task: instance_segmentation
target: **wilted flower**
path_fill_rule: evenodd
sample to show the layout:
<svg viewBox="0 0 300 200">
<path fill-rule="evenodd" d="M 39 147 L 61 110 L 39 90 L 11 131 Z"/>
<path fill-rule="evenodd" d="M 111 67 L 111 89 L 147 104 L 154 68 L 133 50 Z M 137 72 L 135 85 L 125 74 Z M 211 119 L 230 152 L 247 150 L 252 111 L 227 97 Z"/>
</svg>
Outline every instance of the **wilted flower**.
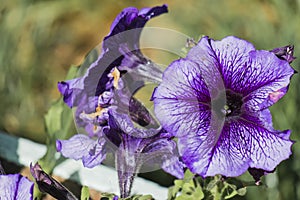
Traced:
<svg viewBox="0 0 300 200">
<path fill-rule="evenodd" d="M 287 46 L 276 48 L 270 51 L 274 53 L 275 53 L 276 56 L 281 59 L 285 60 L 290 63 L 291 63 L 297 58 L 293 56 L 294 52 L 294 46 L 292 45 L 287 45 Z"/>
<path fill-rule="evenodd" d="M 163 80 L 154 93 L 155 113 L 164 128 L 170 133 L 178 137 L 178 148 L 184 162 L 191 171 L 204 177 L 219 174 L 230 177 L 240 175 L 249 168 L 261 169 L 265 171 L 271 171 L 283 160 L 287 159 L 291 154 L 291 147 L 293 142 L 289 140 L 290 130 L 280 131 L 273 129 L 271 115 L 268 108 L 284 96 L 288 89 L 290 78 L 295 73 L 288 63 L 290 59 L 280 59 L 272 52 L 261 50 L 256 50 L 252 44 L 244 40 L 229 36 L 220 41 L 215 41 L 204 36 L 196 46 L 191 49 L 186 58 L 180 59 L 172 63 L 163 74 Z"/>
<path fill-rule="evenodd" d="M 57 199 L 62 200 L 77 200 L 77 199 L 69 190 L 56 180 L 45 172 L 37 162 L 35 165 L 30 164 L 30 169 L 31 173 L 34 178 L 35 179 L 40 191 L 43 192 L 50 194 L 52 196 Z"/>
</svg>

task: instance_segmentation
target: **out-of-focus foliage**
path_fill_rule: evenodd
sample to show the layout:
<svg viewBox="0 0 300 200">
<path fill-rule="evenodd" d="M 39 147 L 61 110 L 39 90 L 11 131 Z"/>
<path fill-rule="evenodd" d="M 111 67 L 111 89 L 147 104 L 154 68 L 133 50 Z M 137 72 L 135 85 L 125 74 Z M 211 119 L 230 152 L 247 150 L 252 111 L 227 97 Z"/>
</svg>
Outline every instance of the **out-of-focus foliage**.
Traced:
<svg viewBox="0 0 300 200">
<path fill-rule="evenodd" d="M 0 66 L 1 70 L 0 77 L 0 97 L 1 101 L 0 108 L 1 112 L 0 119 L 0 127 L 10 133 L 31 138 L 38 141 L 44 141 L 44 130 L 43 117 L 53 100 L 57 99 L 59 96 L 56 86 L 57 82 L 63 80 L 68 70 L 71 65 L 77 65 L 81 63 L 85 55 L 101 41 L 104 35 L 108 33 L 110 25 L 114 18 L 126 5 L 123 3 L 104 1 L 82 1 L 78 0 L 70 1 L 50 1 L 0 0 Z"/>
<path fill-rule="evenodd" d="M 213 177 L 210 177 L 203 179 L 200 177 L 194 177 L 194 174 L 188 170 L 186 170 L 183 180 L 174 180 L 174 186 L 170 187 L 168 195 L 168 200 L 195 200 L 195 199 L 199 200 L 203 199 L 205 200 L 212 199 L 216 200 L 223 199 L 231 199 L 238 195 L 243 197 L 246 193 L 246 186 L 255 185 L 255 181 L 249 182 L 243 182 L 237 179 L 224 179 L 224 177 L 217 175 Z"/>
<path fill-rule="evenodd" d="M 295 56 L 299 58 L 291 65 L 299 71 L 300 58 L 300 0 L 294 0 L 191 0 L 187 1 L 175 0 L 162 1 L 96 0 L 54 0 L 50 1 L 26 0 L 0 0 L 0 119 L 0 129 L 12 134 L 33 139 L 40 142 L 45 142 L 45 136 L 43 116 L 53 101 L 60 96 L 55 85 L 58 81 L 63 80 L 70 66 L 80 64 L 87 53 L 96 46 L 109 31 L 110 25 L 116 15 L 125 7 L 131 6 L 144 7 L 167 3 L 170 12 L 150 21 L 146 26 L 157 26 L 176 30 L 197 39 L 201 35 L 208 35 L 213 38 L 220 39 L 228 35 L 234 35 L 250 41 L 259 49 L 271 49 L 289 44 L 295 44 Z M 275 173 L 266 177 L 265 182 L 269 187 L 254 187 L 248 188 L 246 198 L 251 199 L 257 198 L 258 193 L 260 199 L 300 199 L 300 146 L 299 142 L 293 145 L 293 154 L 291 158 L 280 165 Z M 294 75 L 288 94 L 274 106 L 271 108 L 275 127 L 279 129 L 292 129 L 292 139 L 300 141 L 300 125 L 299 121 L 300 105 L 300 78 Z M 166 64 L 173 59 L 160 52 L 146 52 L 151 57 Z"/>
</svg>

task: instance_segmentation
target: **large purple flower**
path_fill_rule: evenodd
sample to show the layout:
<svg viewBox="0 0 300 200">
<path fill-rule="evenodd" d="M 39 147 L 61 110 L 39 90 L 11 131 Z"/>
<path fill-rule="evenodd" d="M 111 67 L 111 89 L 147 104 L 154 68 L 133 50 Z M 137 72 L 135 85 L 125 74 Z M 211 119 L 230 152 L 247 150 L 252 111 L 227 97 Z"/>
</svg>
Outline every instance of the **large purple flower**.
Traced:
<svg viewBox="0 0 300 200">
<path fill-rule="evenodd" d="M 240 175 L 250 168 L 261 169 L 265 171 L 272 171 L 283 160 L 287 159 L 291 154 L 291 147 L 293 142 L 289 140 L 290 130 L 280 131 L 274 130 L 272 124 L 272 118 L 268 107 L 277 102 L 287 91 L 291 76 L 295 73 L 289 64 L 293 57 L 289 54 L 288 59 L 272 52 L 261 50 L 256 50 L 252 44 L 244 40 L 229 36 L 220 41 L 215 41 L 204 36 L 196 46 L 191 49 L 186 58 L 180 59 L 172 63 L 163 74 L 163 80 L 154 93 L 155 113 L 165 129 L 178 138 L 178 148 L 183 160 L 191 171 L 204 177 L 219 174 L 231 177 Z"/>
<path fill-rule="evenodd" d="M 1 193 L 0 195 L 0 199 L 13 199 L 32 200 L 33 198 L 33 189 L 34 183 L 26 178 L 19 174 L 11 174 L 9 175 L 0 175 L 0 189 Z"/>
</svg>

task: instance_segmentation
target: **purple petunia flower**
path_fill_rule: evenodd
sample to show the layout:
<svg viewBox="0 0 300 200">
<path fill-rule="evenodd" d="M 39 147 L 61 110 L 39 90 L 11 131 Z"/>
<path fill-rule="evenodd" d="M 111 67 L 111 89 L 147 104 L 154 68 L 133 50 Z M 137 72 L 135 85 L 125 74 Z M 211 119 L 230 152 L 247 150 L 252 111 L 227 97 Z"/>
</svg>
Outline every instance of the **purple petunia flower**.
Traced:
<svg viewBox="0 0 300 200">
<path fill-rule="evenodd" d="M 90 137 L 98 137 L 107 125 L 108 115 L 108 108 L 114 104 L 129 110 L 132 119 L 145 126 L 156 123 L 149 117 L 148 110 L 141 110 L 139 104 L 135 99 L 131 97 L 134 92 L 143 85 L 145 81 L 159 82 L 161 80 L 162 72 L 158 66 L 148 59 L 144 57 L 139 48 L 139 40 L 142 29 L 148 20 L 163 13 L 167 12 L 167 5 L 150 8 L 146 8 L 139 10 L 132 7 L 124 9 L 116 18 L 111 27 L 111 31 L 104 39 L 102 46 L 102 53 L 99 57 L 89 68 L 83 77 L 61 82 L 58 83 L 58 88 L 63 97 L 66 104 L 70 107 L 77 107 L 75 115 L 76 124 L 80 127 L 85 128 Z M 125 81 L 128 89 L 125 94 L 120 90 L 124 87 Z M 98 163 L 93 163 L 98 160 L 100 163 L 102 159 L 93 159 L 93 162 L 89 164 L 91 166 Z M 117 96 L 116 95 L 116 90 L 120 89 Z M 105 158 L 102 154 L 97 157 Z M 90 148 L 95 148 L 95 145 Z"/>
<path fill-rule="evenodd" d="M 166 5 L 150 8 L 146 8 L 139 10 L 132 7 L 124 9 L 116 18 L 112 25 L 109 35 L 104 38 L 102 49 L 102 53 L 96 61 L 91 65 L 86 74 L 82 77 L 58 83 L 58 88 L 62 95 L 63 94 L 65 103 L 70 107 L 78 106 L 81 98 L 85 95 L 97 97 L 106 91 L 108 91 L 112 88 L 112 84 L 108 84 L 110 79 L 108 76 L 115 67 L 117 67 L 119 71 L 125 72 L 127 71 L 131 73 L 133 77 L 138 74 L 142 77 L 150 79 L 154 81 L 160 78 L 162 71 L 153 63 L 148 59 L 144 57 L 139 48 L 139 40 L 142 29 L 148 20 L 152 18 L 168 11 Z M 145 70 L 145 68 L 152 68 L 152 70 Z"/>
<path fill-rule="evenodd" d="M 26 200 L 32 200 L 33 198 L 33 189 L 34 183 L 26 178 L 19 174 L 10 174 L 8 175 L 0 175 L 0 189 L 1 193 L 0 195 L 0 199 L 7 200 L 19 199 Z"/>
<path fill-rule="evenodd" d="M 84 166 L 91 167 L 98 165 L 105 159 L 106 153 L 105 145 L 106 141 L 104 131 L 110 128 L 108 125 L 108 112 L 113 104 L 119 108 L 116 109 L 128 111 L 134 121 L 144 126 L 149 125 L 153 126 L 157 123 L 151 118 L 149 113 L 132 95 L 136 90 L 143 85 L 143 81 L 148 80 L 157 81 L 162 75 L 162 71 L 153 63 L 148 59 L 143 56 L 139 48 L 139 40 L 142 29 L 148 20 L 163 13 L 167 12 L 167 5 L 150 8 L 146 8 L 139 10 L 132 7 L 124 9 L 116 18 L 111 27 L 111 31 L 104 39 L 102 46 L 102 53 L 99 57 L 89 68 L 84 76 L 79 78 L 58 83 L 58 89 L 63 94 L 65 103 L 70 107 L 77 107 L 75 119 L 78 126 L 84 127 L 89 136 L 81 134 L 77 135 L 68 140 L 57 140 L 57 150 L 67 157 L 75 159 L 82 159 Z M 133 81 L 138 73 L 140 78 L 138 81 Z"/>
<path fill-rule="evenodd" d="M 260 169 L 264 171 L 272 171 L 283 160 L 287 159 L 291 154 L 291 147 L 293 143 L 289 138 L 290 130 L 281 131 L 275 130 L 272 125 L 272 118 L 268 108 L 284 96 L 288 89 L 290 79 L 294 72 L 289 63 L 293 55 L 288 53 L 289 58 L 282 57 L 278 58 L 282 53 L 256 50 L 252 44 L 244 40 L 229 36 L 220 41 L 215 41 L 204 36 L 196 46 L 191 49 L 187 56 L 172 63 L 163 74 L 163 80 L 156 90 L 153 95 L 156 115 L 164 128 L 170 133 L 178 137 L 178 148 L 184 162 L 191 171 L 205 177 L 220 174 L 230 177 L 241 175 L 249 168 Z"/>
</svg>

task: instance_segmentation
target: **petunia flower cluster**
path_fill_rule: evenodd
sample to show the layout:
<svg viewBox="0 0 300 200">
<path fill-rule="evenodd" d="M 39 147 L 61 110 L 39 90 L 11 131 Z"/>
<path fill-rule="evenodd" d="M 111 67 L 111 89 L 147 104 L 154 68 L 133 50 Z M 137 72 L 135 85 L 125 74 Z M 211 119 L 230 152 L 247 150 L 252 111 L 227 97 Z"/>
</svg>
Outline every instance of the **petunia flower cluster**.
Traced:
<svg viewBox="0 0 300 200">
<path fill-rule="evenodd" d="M 108 123 L 110 114 L 109 110 L 118 109 L 129 113 L 136 122 L 142 125 L 155 124 L 149 113 L 132 95 L 137 88 L 142 86 L 142 82 L 137 85 L 130 85 L 130 80 L 139 73 L 139 69 L 144 67 L 155 68 L 152 62 L 144 57 L 140 51 L 139 46 L 139 38 L 142 28 L 148 20 L 167 11 L 166 5 L 160 7 L 146 8 L 139 11 L 135 8 L 126 8 L 118 15 L 112 25 L 109 35 L 104 38 L 102 52 L 97 61 L 90 66 L 85 76 L 71 80 L 58 83 L 59 91 L 63 94 L 65 103 L 71 107 L 77 106 L 76 116 L 77 124 L 80 126 L 85 127 L 90 136 L 76 135 L 70 141 L 72 144 L 65 141 L 58 141 L 57 146 L 58 150 L 68 157 L 75 156 L 74 159 L 83 159 L 83 164 L 87 167 L 93 167 L 100 164 L 105 157 L 105 148 L 103 148 L 105 141 L 104 136 L 110 138 L 119 146 L 120 140 L 112 135 L 104 134 L 109 132 L 110 128 Z M 153 76 L 146 71 L 141 75 L 142 77 L 157 78 L 157 76 Z M 78 150 L 75 154 L 70 146 L 75 146 L 77 141 L 77 146 L 81 146 L 82 151 L 78 148 L 73 148 Z M 92 140 L 92 136 L 98 138 L 98 141 Z M 85 150 L 89 147 L 90 152 Z M 64 146 L 70 144 L 69 148 Z M 120 79 L 126 75 L 126 78 Z"/>
<path fill-rule="evenodd" d="M 81 159 L 85 167 L 91 168 L 101 164 L 109 153 L 113 152 L 118 173 L 121 197 L 129 197 L 134 177 L 145 163 L 149 162 L 157 164 L 167 172 L 182 179 L 186 168 L 203 177 L 213 176 L 219 174 L 228 177 L 239 176 L 248 170 L 257 181 L 261 175 L 273 171 L 277 165 L 291 155 L 291 147 L 293 143 L 289 138 L 291 130 L 280 131 L 273 128 L 271 115 L 269 108 L 286 94 L 292 76 L 295 72 L 289 64 L 295 59 L 292 46 L 277 48 L 270 51 L 258 50 L 249 42 L 232 36 L 217 41 L 205 36 L 188 52 L 187 56 L 171 63 L 164 72 L 159 66 L 145 56 L 140 50 L 139 39 L 143 28 L 148 20 L 159 15 L 167 12 L 167 5 L 139 10 L 135 8 L 126 8 L 116 18 L 112 24 L 110 33 L 103 40 L 101 55 L 89 68 L 84 76 L 71 80 L 59 82 L 58 87 L 67 105 L 72 108 L 76 107 L 75 119 L 78 126 L 84 128 L 87 134 L 79 133 L 67 140 L 57 140 L 56 147 L 63 156 L 77 160 Z M 134 95 L 147 81 L 159 84 L 152 95 L 155 117 Z"/>
<path fill-rule="evenodd" d="M 155 119 L 141 102 L 134 98 L 133 94 L 148 81 L 157 83 L 161 81 L 162 69 L 142 54 L 139 47 L 139 38 L 143 27 L 148 20 L 167 11 L 167 7 L 164 5 L 159 7 L 141 9 L 131 8 L 124 9 L 117 17 L 113 23 L 109 35 L 104 38 L 102 52 L 97 61 L 91 65 L 86 74 L 82 77 L 67 81 L 61 82 L 58 85 L 59 91 L 63 94 L 65 103 L 70 107 L 77 107 L 76 114 L 76 121 L 78 126 L 84 127 L 88 134 L 77 134 L 68 140 L 58 140 L 56 144 L 58 151 L 62 153 L 65 157 L 72 158 L 76 160 L 81 159 L 84 166 L 90 168 L 99 165 L 105 158 L 107 153 L 112 152 L 115 156 L 120 185 L 121 198 L 129 196 L 134 176 L 138 173 L 142 165 L 148 162 L 153 167 L 152 163 L 156 163 L 166 171 L 179 178 L 183 178 L 183 172 L 184 164 L 180 162 L 175 141 L 170 136 L 162 127 L 158 125 Z"/>
</svg>

